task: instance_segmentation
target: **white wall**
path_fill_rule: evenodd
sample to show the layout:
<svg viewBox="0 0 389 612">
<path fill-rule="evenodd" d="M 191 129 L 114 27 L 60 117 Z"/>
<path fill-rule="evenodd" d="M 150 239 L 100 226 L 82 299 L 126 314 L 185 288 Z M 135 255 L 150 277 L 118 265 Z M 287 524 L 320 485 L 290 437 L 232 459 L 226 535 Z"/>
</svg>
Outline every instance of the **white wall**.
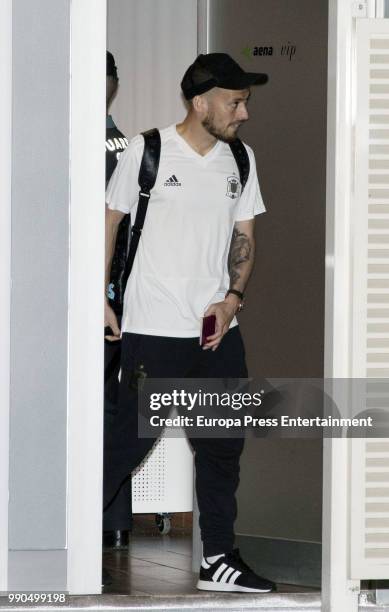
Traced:
<svg viewBox="0 0 389 612">
<path fill-rule="evenodd" d="M 118 126 L 130 138 L 139 132 L 154 127 L 164 127 L 183 118 L 186 112 L 180 94 L 180 81 L 186 69 L 193 61 L 197 55 L 197 0 L 188 0 L 108 0 L 108 18 L 107 47 L 114 55 L 118 69 L 120 84 L 118 95 L 111 108 L 111 112 Z"/>
<path fill-rule="evenodd" d="M 0 591 L 6 590 L 7 584 L 8 538 L 8 475 L 9 453 L 9 386 L 10 364 L 10 276 L 11 242 L 11 157 L 12 79 L 12 0 L 5 0 L 0 5 L 0 79 L 3 86 L 3 93 L 0 99 L 0 114 L 2 139 L 0 145 L 0 188 L 1 192 L 0 223 L 0 285 L 2 289 L 0 293 L 0 316 L 1 324 L 0 347 Z"/>
<path fill-rule="evenodd" d="M 67 317 L 69 238 L 69 23 L 70 0 L 37 0 L 33 4 L 28 0 L 13 0 L 12 6 L 12 137 L 5 138 L 9 148 L 8 157 L 12 164 L 12 222 L 7 240 L 11 245 L 10 394 L 9 437 L 9 518 L 8 589 L 27 590 L 34 588 L 64 588 L 66 584 L 66 485 L 67 399 Z"/>
<path fill-rule="evenodd" d="M 68 241 L 69 160 L 69 0 L 40 0 L 33 3 L 28 0 L 13 0 L 13 106 L 12 129 L 12 260 L 10 462 L 9 549 L 35 549 L 64 548 L 66 543 L 65 505 L 66 493 L 67 349 Z"/>
<path fill-rule="evenodd" d="M 10 431 L 9 446 L 9 519 L 8 590 L 68 590 L 72 593 L 98 593 L 101 588 L 101 527 L 103 396 L 103 336 L 97 332 L 103 328 L 104 246 L 105 37 L 106 21 L 105 0 L 82 2 L 39 0 L 13 0 L 13 32 L 12 65 L 13 88 L 12 141 L 12 232 L 12 243 Z"/>
</svg>

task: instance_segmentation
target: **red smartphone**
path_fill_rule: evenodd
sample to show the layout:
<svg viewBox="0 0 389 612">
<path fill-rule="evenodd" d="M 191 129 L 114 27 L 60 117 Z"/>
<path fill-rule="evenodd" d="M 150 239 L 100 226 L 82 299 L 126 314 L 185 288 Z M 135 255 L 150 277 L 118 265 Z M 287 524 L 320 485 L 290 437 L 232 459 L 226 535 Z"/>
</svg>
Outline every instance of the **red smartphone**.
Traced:
<svg viewBox="0 0 389 612">
<path fill-rule="evenodd" d="M 207 338 L 215 333 L 216 329 L 216 315 L 210 315 L 202 318 L 201 332 L 200 335 L 200 345 L 203 346 L 207 343 Z"/>
</svg>

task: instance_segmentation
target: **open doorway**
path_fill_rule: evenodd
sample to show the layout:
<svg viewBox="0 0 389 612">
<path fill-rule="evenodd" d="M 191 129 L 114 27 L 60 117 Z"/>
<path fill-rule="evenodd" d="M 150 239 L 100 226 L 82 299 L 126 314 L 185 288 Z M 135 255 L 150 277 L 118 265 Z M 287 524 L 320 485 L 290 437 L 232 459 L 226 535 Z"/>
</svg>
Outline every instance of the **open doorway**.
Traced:
<svg viewBox="0 0 389 612">
<path fill-rule="evenodd" d="M 100 593 L 101 548 L 102 348 L 101 344 L 103 267 L 104 121 L 106 0 L 91 0 L 79 3 L 19 0 L 6 6 L 4 67 L 8 85 L 4 103 L 4 129 L 12 143 L 12 156 L 5 141 L 4 197 L 3 262 L 1 273 L 4 287 L 11 286 L 1 308 L 6 322 L 11 301 L 10 343 L 2 344 L 1 418 L 3 441 L 1 520 L 5 530 L 0 543 L 0 579 L 5 588 L 17 590 L 44 589 L 69 590 L 71 594 Z M 261 283 L 250 289 L 248 307 L 241 317 L 251 371 L 271 376 L 279 368 L 296 376 L 304 364 L 304 375 L 321 371 L 322 343 L 320 279 L 323 226 L 320 222 L 324 165 L 319 164 L 323 140 L 325 39 L 326 20 L 318 3 L 299 4 L 306 12 L 287 13 L 287 2 L 271 2 L 271 14 L 265 14 L 266 2 L 243 3 L 228 26 L 235 2 L 200 2 L 194 18 L 213 17 L 214 35 L 200 27 L 198 49 L 230 49 L 246 68 L 259 64 L 273 76 L 274 89 L 267 89 L 251 108 L 252 128 L 241 133 L 256 149 L 261 185 L 269 212 L 258 229 L 259 261 L 256 274 Z M 387 64 L 387 19 L 367 20 L 383 2 L 356 3 L 350 1 L 330 3 L 329 125 L 327 211 L 326 373 L 338 376 L 359 375 L 367 365 L 388 363 L 373 347 L 387 347 L 387 337 L 377 337 L 375 346 L 365 344 L 367 328 L 358 327 L 357 341 L 369 351 L 356 351 L 349 306 L 356 292 L 355 312 L 369 289 L 365 272 L 352 276 L 351 237 L 357 253 L 363 253 L 353 235 L 355 212 L 364 214 L 369 195 L 366 183 L 355 201 L 351 187 L 355 156 L 352 130 L 354 33 L 358 30 L 358 55 L 362 58 L 357 101 L 363 107 L 373 92 L 372 107 L 387 109 L 387 99 L 378 100 L 380 92 L 388 93 L 387 72 L 367 74 L 368 37 L 380 36 L 379 53 L 373 53 L 373 64 Z M 298 445 L 266 441 L 260 448 L 250 444 L 246 447 L 239 494 L 241 511 L 236 528 L 248 555 L 266 543 L 277 555 L 277 571 L 286 541 L 301 551 L 303 544 L 319 549 L 321 456 L 316 446 L 307 453 Z M 323 599 L 356 599 L 360 578 L 386 577 L 387 549 L 373 550 L 387 516 L 373 516 L 383 506 L 365 504 L 364 496 L 382 480 L 381 472 L 360 470 L 351 482 L 352 496 L 343 494 L 350 489 L 350 447 L 326 441 L 324 456 L 331 464 L 323 481 L 325 493 Z M 152 27 L 154 12 L 148 12 L 149 20 L 131 19 L 114 35 L 124 41 L 130 36 L 131 25 L 145 33 L 128 57 L 136 62 L 143 46 L 151 68 L 158 59 L 159 40 Z M 371 119 L 384 130 L 372 133 L 373 154 L 387 154 L 387 117 L 381 113 Z M 368 296 L 378 315 L 387 300 L 387 277 L 373 279 L 375 292 Z M 163 82 L 157 94 L 143 98 L 158 109 L 170 108 Z M 173 15 L 156 13 L 168 38 L 175 34 Z M 372 160 L 387 184 L 387 158 Z M 372 274 L 387 274 L 387 260 L 373 265 Z M 365 138 L 359 154 L 368 152 L 367 112 L 363 124 Z M 307 554 L 303 555 L 301 583 L 307 584 Z M 371 238 L 374 245 L 388 243 L 385 232 Z M 387 215 L 387 207 L 373 205 L 372 214 Z M 363 160 L 361 177 L 367 178 L 367 159 Z M 367 226 L 358 221 L 367 245 Z M 384 79 L 369 91 L 371 79 Z M 248 30 L 241 20 L 250 11 Z M 290 547 L 284 568 L 290 571 Z M 356 357 L 356 370 L 350 364 L 352 352 Z M 164 65 L 157 74 L 171 75 Z M 386 259 L 388 251 L 373 254 Z M 240 34 L 248 36 L 241 48 Z M 364 550 L 366 535 L 372 544 Z M 387 456 L 374 457 L 385 464 Z M 165 117 L 161 125 L 177 118 Z M 377 187 L 378 173 L 371 178 Z M 42 312 L 46 331 L 42 334 Z"/>
<path fill-rule="evenodd" d="M 226 51 L 247 70 L 268 72 L 270 76 L 268 89 L 254 94 L 250 106 L 250 122 L 242 129 L 241 136 L 255 151 L 261 188 L 268 212 L 257 225 L 257 265 L 248 290 L 248 309 L 241 315 L 240 324 L 245 341 L 250 374 L 258 377 L 323 377 L 324 335 L 325 178 L 328 8 L 324 2 L 307 0 L 294 7 L 285 0 L 246 0 L 237 7 L 236 0 L 182 3 L 177 0 L 138 2 L 108 0 L 107 48 L 114 54 L 120 77 L 120 90 L 111 108 L 112 117 L 128 139 L 149 127 L 163 127 L 181 120 L 185 111 L 180 95 L 179 83 L 186 68 L 198 52 Z M 247 443 L 242 460 L 241 482 L 238 494 L 239 512 L 236 529 L 239 545 L 252 565 L 266 575 L 271 567 L 275 581 L 293 585 L 298 589 L 320 589 L 322 449 L 319 440 L 278 440 Z M 152 569 L 164 576 L 164 585 L 156 583 L 154 593 L 181 593 L 191 588 L 192 548 L 189 516 L 179 532 L 160 537 L 153 523 L 154 516 L 140 518 L 135 512 L 134 519 L 140 532 L 138 544 L 134 536 L 132 549 L 108 552 L 110 569 L 116 576 L 106 592 L 125 592 L 129 584 L 140 593 L 148 592 L 142 577 Z M 181 571 L 181 587 L 172 584 Z M 174 567 L 173 559 L 184 564 L 184 568 Z M 174 535 L 179 543 L 175 550 Z"/>
</svg>

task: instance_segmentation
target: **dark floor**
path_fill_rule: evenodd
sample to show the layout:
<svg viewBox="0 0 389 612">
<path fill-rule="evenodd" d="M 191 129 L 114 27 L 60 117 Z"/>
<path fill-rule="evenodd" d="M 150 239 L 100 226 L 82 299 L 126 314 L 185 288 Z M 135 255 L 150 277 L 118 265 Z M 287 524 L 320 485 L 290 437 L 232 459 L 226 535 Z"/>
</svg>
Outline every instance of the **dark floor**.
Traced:
<svg viewBox="0 0 389 612">
<path fill-rule="evenodd" d="M 113 581 L 111 585 L 105 587 L 103 592 L 108 594 L 157 595 L 174 595 L 199 594 L 195 587 L 198 578 L 197 573 L 192 572 L 192 555 L 191 526 L 188 519 L 184 520 L 180 517 L 173 518 L 171 532 L 167 535 L 161 536 L 154 523 L 154 517 L 147 517 L 134 517 L 134 529 L 131 536 L 129 548 L 122 550 L 104 550 L 103 557 L 103 565 L 111 574 Z M 298 587 L 290 585 L 277 585 L 279 592 L 299 593 L 318 591 L 308 587 Z"/>
</svg>

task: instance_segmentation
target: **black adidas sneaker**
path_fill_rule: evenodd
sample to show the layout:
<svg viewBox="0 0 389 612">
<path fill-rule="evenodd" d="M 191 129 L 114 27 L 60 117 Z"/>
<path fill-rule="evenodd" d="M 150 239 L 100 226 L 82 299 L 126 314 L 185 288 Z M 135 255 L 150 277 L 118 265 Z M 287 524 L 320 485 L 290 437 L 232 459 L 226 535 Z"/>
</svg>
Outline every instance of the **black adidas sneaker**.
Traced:
<svg viewBox="0 0 389 612">
<path fill-rule="evenodd" d="M 211 564 L 204 558 L 201 565 L 199 579 L 197 585 L 197 589 L 202 590 L 228 592 L 260 592 L 265 593 L 273 591 L 276 589 L 275 583 L 256 575 L 246 563 L 240 558 L 239 549 L 235 549 L 231 552 L 223 555 Z"/>
</svg>

